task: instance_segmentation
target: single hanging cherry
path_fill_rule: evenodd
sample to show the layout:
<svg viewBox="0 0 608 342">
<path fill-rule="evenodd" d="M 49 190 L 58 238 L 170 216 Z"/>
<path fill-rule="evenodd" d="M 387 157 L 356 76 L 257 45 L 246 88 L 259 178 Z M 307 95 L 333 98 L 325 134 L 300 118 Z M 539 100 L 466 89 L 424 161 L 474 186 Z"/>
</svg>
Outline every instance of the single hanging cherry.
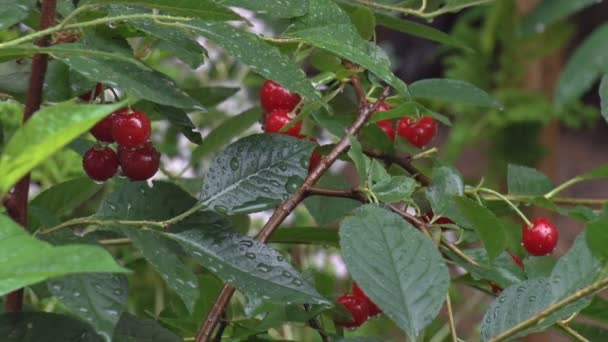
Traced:
<svg viewBox="0 0 608 342">
<path fill-rule="evenodd" d="M 97 145 L 86 151 L 83 157 L 83 168 L 84 170 L 90 178 L 96 181 L 105 181 L 113 177 L 117 171 L 118 167 L 118 159 L 116 154 L 112 148 L 108 147 L 102 147 Z"/>
<path fill-rule="evenodd" d="M 558 241 L 558 231 L 554 224 L 549 220 L 545 218 L 537 218 L 531 222 L 533 226 L 524 225 L 522 231 L 522 243 L 525 249 L 531 254 L 535 256 L 543 256 L 552 253 L 556 246 Z"/>
</svg>

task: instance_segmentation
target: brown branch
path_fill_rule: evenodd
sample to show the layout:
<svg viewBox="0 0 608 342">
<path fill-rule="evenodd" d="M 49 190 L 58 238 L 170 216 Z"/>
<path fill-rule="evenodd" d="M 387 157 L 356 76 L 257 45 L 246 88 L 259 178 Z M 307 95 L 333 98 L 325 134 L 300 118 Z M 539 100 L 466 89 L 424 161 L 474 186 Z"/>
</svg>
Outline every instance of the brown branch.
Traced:
<svg viewBox="0 0 608 342">
<path fill-rule="evenodd" d="M 31 71 L 24 112 L 23 121 L 26 122 L 40 107 L 42 100 L 42 94 L 44 81 L 48 63 L 48 55 L 44 54 L 35 54 L 32 59 Z M 28 197 L 30 181 L 29 173 L 19 180 L 8 196 L 7 200 L 3 201 L 12 219 L 23 227 L 27 227 L 28 203 Z M 39 30 L 45 30 L 53 24 L 55 16 L 56 0 L 44 0 L 42 3 Z M 21 311 L 23 304 L 23 288 L 10 293 L 7 297 L 5 307 L 7 312 L 17 312 Z M 48 46 L 52 38 L 47 35 L 35 42 L 39 46 Z"/>
<path fill-rule="evenodd" d="M 342 154 L 350 147 L 350 136 L 356 136 L 389 93 L 389 88 L 387 87 L 376 103 L 372 105 L 367 105 L 359 109 L 359 115 L 353 124 L 328 155 L 324 156 L 317 167 L 311 171 L 300 188 L 275 210 L 273 214 L 265 225 L 256 237 L 259 242 L 266 243 L 272 234 L 292 211 L 297 207 L 300 202 L 306 198 L 306 194 L 338 158 Z M 224 312 L 235 290 L 233 286 L 229 284 L 225 284 L 211 311 L 196 336 L 195 342 L 208 342 L 213 331 L 220 317 Z M 352 80 L 358 79 L 355 75 Z"/>
<path fill-rule="evenodd" d="M 386 164 L 396 164 L 403 168 L 409 173 L 419 182 L 424 186 L 430 185 L 432 181 L 429 177 L 425 175 L 412 164 L 412 160 L 411 156 L 399 154 L 398 155 L 388 154 L 381 152 L 373 150 L 365 150 L 364 153 L 370 157 L 371 157 L 383 160 Z"/>
<path fill-rule="evenodd" d="M 321 326 L 319 321 L 315 318 L 313 318 L 308 321 L 308 325 L 313 329 L 317 331 L 320 337 L 323 342 L 330 342 L 331 340 L 330 338 L 325 332 Z M 309 311 L 310 307 L 308 304 L 305 304 L 304 307 L 306 311 Z"/>
</svg>

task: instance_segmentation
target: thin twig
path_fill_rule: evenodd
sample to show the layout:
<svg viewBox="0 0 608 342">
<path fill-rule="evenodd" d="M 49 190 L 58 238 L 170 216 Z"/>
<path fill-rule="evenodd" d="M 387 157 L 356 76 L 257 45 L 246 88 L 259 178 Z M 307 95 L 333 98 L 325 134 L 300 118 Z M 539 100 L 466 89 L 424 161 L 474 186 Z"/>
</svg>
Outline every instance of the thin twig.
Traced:
<svg viewBox="0 0 608 342">
<path fill-rule="evenodd" d="M 412 159 L 410 156 L 404 155 L 399 154 L 399 155 L 388 154 L 381 152 L 373 150 L 365 150 L 364 153 L 369 156 L 375 158 L 380 159 L 389 164 L 396 164 L 403 168 L 409 173 L 419 182 L 424 186 L 427 186 L 431 184 L 432 180 L 421 172 L 411 163 Z"/>
<path fill-rule="evenodd" d="M 455 322 L 454 317 L 453 309 L 452 308 L 451 299 L 449 294 L 450 293 L 446 294 L 446 305 L 448 313 L 448 318 L 450 330 L 451 338 L 452 338 L 452 342 L 458 342 L 458 340 Z"/>
<path fill-rule="evenodd" d="M 590 342 L 590 341 L 575 330 L 566 324 L 562 322 L 557 322 L 557 326 L 567 334 L 572 337 L 577 341 L 582 342 Z"/>
</svg>

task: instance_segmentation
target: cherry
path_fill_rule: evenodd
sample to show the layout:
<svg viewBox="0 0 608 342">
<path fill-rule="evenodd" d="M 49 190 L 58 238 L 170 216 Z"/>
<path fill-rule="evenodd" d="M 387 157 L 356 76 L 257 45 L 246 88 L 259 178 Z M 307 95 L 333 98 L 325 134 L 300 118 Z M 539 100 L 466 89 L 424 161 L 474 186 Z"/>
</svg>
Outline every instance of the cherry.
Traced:
<svg viewBox="0 0 608 342">
<path fill-rule="evenodd" d="M 86 102 L 89 102 L 94 99 L 98 97 L 103 91 L 103 86 L 101 83 L 97 83 L 95 87 L 92 91 L 85 93 L 79 96 L 80 99 Z"/>
<path fill-rule="evenodd" d="M 83 162 L 83 167 L 88 176 L 92 179 L 98 181 L 104 181 L 114 176 L 118 168 L 118 159 L 114 150 L 109 147 L 102 147 L 96 145 L 84 153 Z"/>
<path fill-rule="evenodd" d="M 436 219 L 434 223 L 441 225 L 448 224 L 455 224 L 455 222 L 450 219 L 446 217 L 440 217 Z M 430 210 L 423 215 L 423 220 L 424 218 L 425 222 L 430 223 L 434 217 L 435 216 L 434 211 Z"/>
<path fill-rule="evenodd" d="M 112 134 L 112 129 L 113 121 L 116 113 L 112 113 L 100 121 L 94 126 L 90 130 L 90 132 L 97 140 L 110 143 L 115 141 Z"/>
<path fill-rule="evenodd" d="M 491 286 L 492 293 L 496 294 L 494 295 L 498 295 L 503 292 L 503 288 L 492 282 L 489 282 L 490 288 Z"/>
<path fill-rule="evenodd" d="M 417 120 L 411 117 L 404 117 L 399 120 L 397 127 L 397 134 L 406 139 L 413 145 L 420 148 L 428 144 L 435 136 L 437 132 L 437 123 L 433 118 L 424 116 Z"/>
<path fill-rule="evenodd" d="M 337 322 L 338 325 L 343 326 L 349 328 L 353 328 L 361 326 L 362 324 L 366 322 L 369 316 L 369 308 L 366 301 L 363 298 L 348 294 L 345 294 L 337 299 L 337 302 L 344 306 L 348 310 L 352 317 L 352 322 Z"/>
<path fill-rule="evenodd" d="M 300 121 L 284 132 L 280 132 L 282 128 L 286 125 L 291 122 L 292 119 L 289 116 L 290 110 L 280 109 L 275 109 L 271 113 L 265 117 L 264 126 L 264 130 L 269 133 L 281 133 L 300 138 L 300 133 L 302 126 L 302 122 Z"/>
<path fill-rule="evenodd" d="M 554 224 L 549 220 L 545 218 L 539 218 L 532 221 L 532 226 L 530 227 L 524 224 L 523 229 L 522 242 L 525 249 L 531 254 L 535 256 L 542 256 L 550 254 L 556 247 L 558 240 L 558 232 Z"/>
<path fill-rule="evenodd" d="M 263 85 L 260 92 L 260 101 L 263 108 L 268 113 L 278 109 L 292 111 L 298 104 L 301 100 L 300 94 L 293 93 L 272 80 L 266 80 Z"/>
<path fill-rule="evenodd" d="M 116 112 L 113 120 L 112 129 L 112 134 L 115 141 L 120 145 L 127 147 L 136 147 L 144 144 L 149 141 L 151 133 L 151 124 L 149 119 L 145 113 L 135 110 L 130 110 L 125 108 Z"/>
<path fill-rule="evenodd" d="M 155 175 L 159 168 L 160 160 L 160 153 L 153 147 L 151 143 L 147 143 L 144 145 L 133 150 L 123 146 L 119 146 L 118 151 L 118 158 L 123 174 L 131 180 L 136 181 L 141 181 L 146 180 Z"/>
<path fill-rule="evenodd" d="M 376 122 L 376 125 L 381 128 L 392 141 L 396 140 L 395 139 L 395 134 L 394 121 L 391 119 L 386 119 L 388 120 L 383 120 Z M 385 111 L 389 111 L 393 108 L 385 102 L 382 102 L 377 108 L 374 113 L 375 114 L 379 112 Z"/>
<path fill-rule="evenodd" d="M 353 284 L 352 291 L 354 296 L 362 298 L 366 301 L 369 308 L 369 316 L 375 316 L 381 313 L 383 311 L 374 303 L 369 298 L 359 286 L 356 282 Z"/>
<path fill-rule="evenodd" d="M 512 254 L 511 255 L 512 259 L 515 264 L 521 268 L 524 269 L 524 265 L 520 257 L 516 255 Z"/>
<path fill-rule="evenodd" d="M 321 156 L 317 151 L 313 151 L 309 161 L 309 165 L 308 172 L 310 173 L 318 166 L 321 161 Z"/>
</svg>

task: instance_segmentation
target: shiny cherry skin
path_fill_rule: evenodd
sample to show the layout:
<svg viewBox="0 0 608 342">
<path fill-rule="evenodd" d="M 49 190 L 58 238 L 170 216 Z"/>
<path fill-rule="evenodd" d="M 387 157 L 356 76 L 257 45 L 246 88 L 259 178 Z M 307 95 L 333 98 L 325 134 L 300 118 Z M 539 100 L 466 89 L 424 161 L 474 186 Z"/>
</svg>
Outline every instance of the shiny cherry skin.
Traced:
<svg viewBox="0 0 608 342">
<path fill-rule="evenodd" d="M 130 110 L 125 108 L 115 112 L 112 124 L 112 136 L 117 143 L 125 147 L 132 148 L 142 145 L 149 141 L 151 133 L 151 124 L 149 119 L 145 113 L 135 110 L 136 109 Z"/>
<path fill-rule="evenodd" d="M 383 120 L 376 122 L 376 125 L 381 128 L 392 141 L 394 141 L 396 136 L 396 133 L 394 125 L 394 120 L 390 119 L 386 119 L 388 120 Z M 380 112 L 385 111 L 389 111 L 393 108 L 385 102 L 382 102 L 377 108 L 374 114 Z"/>
<path fill-rule="evenodd" d="M 264 128 L 265 132 L 270 133 L 281 133 L 292 136 L 300 138 L 300 133 L 302 126 L 302 121 L 297 123 L 286 131 L 285 132 L 281 132 L 281 129 L 286 125 L 291 122 L 292 119 L 289 116 L 290 110 L 278 109 L 269 113 L 265 118 L 264 124 Z"/>
<path fill-rule="evenodd" d="M 318 166 L 321 161 L 321 156 L 317 151 L 313 151 L 313 152 L 309 161 L 309 163 L 308 172 L 310 173 Z"/>
<path fill-rule="evenodd" d="M 337 322 L 338 325 L 349 328 L 355 328 L 360 326 L 366 322 L 369 317 L 369 308 L 364 298 L 363 298 L 348 294 L 345 294 L 337 299 L 337 302 L 344 306 L 351 315 L 353 320 L 349 322 Z"/>
<path fill-rule="evenodd" d="M 489 284 L 491 288 L 493 294 L 498 295 L 503 292 L 503 288 L 492 282 L 489 282 Z"/>
<path fill-rule="evenodd" d="M 545 218 L 537 218 L 531 222 L 532 226 L 530 227 L 524 224 L 523 228 L 522 241 L 523 246 L 531 255 L 538 256 L 544 256 L 552 253 L 556 246 L 558 241 L 558 231 L 554 224 L 549 220 Z"/>
<path fill-rule="evenodd" d="M 418 120 L 412 117 L 404 117 L 399 120 L 397 127 L 397 134 L 408 141 L 413 145 L 420 148 L 431 142 L 437 133 L 438 125 L 436 121 L 433 118 L 424 116 Z"/>
<path fill-rule="evenodd" d="M 280 109 L 283 110 L 292 111 L 298 104 L 301 100 L 301 96 L 299 94 L 293 93 L 279 84 L 271 80 L 266 80 L 263 85 L 260 91 L 260 101 L 263 108 L 267 113 Z"/>
<path fill-rule="evenodd" d="M 382 313 L 382 311 L 365 293 L 359 286 L 356 282 L 353 285 L 352 289 L 353 295 L 364 299 L 367 303 L 369 310 L 369 316 L 372 317 Z"/>
<path fill-rule="evenodd" d="M 118 151 L 118 159 L 124 176 L 133 181 L 141 181 L 146 180 L 154 176 L 158 172 L 160 161 L 160 153 L 153 147 L 151 143 L 147 143 L 140 147 L 133 149 L 128 148 L 123 146 L 119 146 Z"/>
<path fill-rule="evenodd" d="M 434 223 L 439 225 L 450 224 L 455 224 L 455 222 L 450 219 L 446 217 L 440 217 L 436 219 Z M 430 223 L 434 217 L 435 216 L 434 211 L 430 210 L 423 215 L 423 220 L 424 218 L 425 222 Z"/>
<path fill-rule="evenodd" d="M 112 148 L 108 147 L 94 146 L 85 153 L 83 157 L 83 168 L 84 170 L 90 178 L 96 181 L 105 181 L 111 178 L 116 174 L 118 167 L 118 160 L 117 155 Z"/>
<path fill-rule="evenodd" d="M 100 121 L 94 126 L 90 129 L 90 133 L 98 140 L 103 142 L 110 143 L 115 142 L 112 133 L 112 129 L 113 121 L 116 113 L 112 113 Z"/>
<path fill-rule="evenodd" d="M 514 254 L 511 254 L 512 259 L 515 264 L 521 268 L 524 269 L 524 265 L 520 257 Z"/>
<path fill-rule="evenodd" d="M 85 93 L 79 96 L 80 99 L 86 102 L 89 102 L 97 98 L 103 91 L 103 86 L 101 83 L 97 83 L 95 87 L 92 91 Z"/>
</svg>

